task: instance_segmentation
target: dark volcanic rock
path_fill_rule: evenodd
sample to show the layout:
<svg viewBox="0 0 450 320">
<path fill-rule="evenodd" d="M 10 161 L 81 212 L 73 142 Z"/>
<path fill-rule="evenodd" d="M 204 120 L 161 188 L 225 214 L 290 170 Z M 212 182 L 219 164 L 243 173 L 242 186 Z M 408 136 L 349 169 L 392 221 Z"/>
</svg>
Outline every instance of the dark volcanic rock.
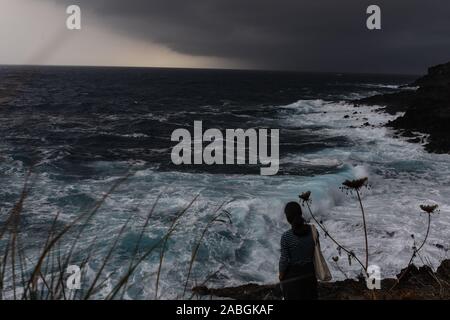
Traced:
<svg viewBox="0 0 450 320">
<path fill-rule="evenodd" d="M 397 93 L 374 96 L 357 101 L 358 104 L 375 105 L 381 105 L 386 107 L 385 111 L 393 114 L 397 112 L 405 112 L 405 115 L 389 123 L 390 126 L 396 129 L 406 129 L 412 131 L 419 131 L 430 135 L 429 142 L 426 147 L 428 151 L 439 153 L 450 153 L 450 61 L 449 63 L 429 68 L 428 74 L 414 82 L 411 86 L 420 87 L 416 90 L 412 91 L 404 91 Z"/>
<path fill-rule="evenodd" d="M 426 87 L 439 87 L 448 88 L 450 85 L 450 61 L 449 63 L 436 66 L 429 68 L 428 74 L 419 79 L 414 82 L 411 86 Z"/>
<path fill-rule="evenodd" d="M 450 260 L 444 260 L 436 272 L 425 266 L 418 268 L 412 265 L 407 268 L 403 269 L 396 279 L 385 279 L 381 281 L 381 290 L 372 291 L 367 289 L 364 279 L 356 280 L 349 279 L 337 282 L 319 283 L 319 298 L 322 300 L 351 300 L 374 299 L 399 300 L 435 299 L 450 300 Z M 201 296 L 210 296 L 240 300 L 277 300 L 281 299 L 281 291 L 278 285 L 268 285 L 246 284 L 238 287 L 220 288 L 214 289 L 203 286 L 194 288 L 193 293 Z"/>
<path fill-rule="evenodd" d="M 379 105 L 386 106 L 385 111 L 390 114 L 394 114 L 398 112 L 402 112 L 406 111 L 411 104 L 412 104 L 416 97 L 416 92 L 398 92 L 400 93 L 386 94 L 382 95 L 378 95 L 358 100 L 359 104 L 374 105 Z"/>
<path fill-rule="evenodd" d="M 446 260 L 444 261 L 443 261 L 439 268 L 437 270 L 437 275 L 448 283 L 449 281 L 450 283 L 450 260 Z"/>
</svg>

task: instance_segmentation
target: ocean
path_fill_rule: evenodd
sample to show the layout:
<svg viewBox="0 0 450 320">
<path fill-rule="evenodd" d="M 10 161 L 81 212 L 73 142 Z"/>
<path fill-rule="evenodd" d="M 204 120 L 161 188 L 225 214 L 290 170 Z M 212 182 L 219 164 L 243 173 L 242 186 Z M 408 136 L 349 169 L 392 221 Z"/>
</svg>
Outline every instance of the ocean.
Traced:
<svg viewBox="0 0 450 320">
<path fill-rule="evenodd" d="M 0 66 L 0 221 L 4 221 L 20 196 L 28 169 L 33 165 L 32 186 L 24 204 L 21 222 L 21 240 L 25 251 L 31 256 L 42 247 L 56 213 L 60 212 L 61 226 L 93 206 L 116 181 L 132 170 L 133 174 L 108 197 L 93 220 L 87 225 L 72 262 L 81 261 L 92 244 L 92 255 L 86 277 L 94 275 L 124 223 L 132 218 L 105 270 L 110 276 L 98 297 L 107 292 L 126 269 L 147 214 L 159 196 L 152 218 L 142 240 L 141 251 L 157 243 L 165 233 L 175 215 L 199 195 L 169 240 L 163 262 L 158 299 L 174 299 L 182 293 L 193 249 L 212 214 L 222 203 L 231 216 L 232 224 L 216 223 L 206 232 L 193 267 L 188 287 L 208 281 L 209 286 L 219 287 L 249 283 L 275 283 L 277 279 L 280 235 L 289 228 L 283 214 L 284 203 L 297 200 L 300 193 L 312 190 L 312 209 L 334 236 L 360 256 L 364 255 L 364 237 L 359 204 L 354 197 L 339 190 L 343 180 L 368 176 L 371 187 L 362 193 L 367 218 L 371 264 L 379 265 L 383 277 L 392 277 L 406 266 L 412 253 L 413 233 L 418 242 L 425 235 L 427 218 L 418 205 L 432 201 L 440 204 L 440 214 L 433 216 L 430 237 L 417 261 L 437 267 L 448 255 L 450 244 L 450 155 L 427 154 L 422 144 L 412 143 L 384 125 L 402 114 L 390 115 L 379 111 L 379 107 L 355 107 L 351 100 L 378 94 L 412 89 L 402 86 L 415 80 L 415 76 L 253 71 L 80 67 L 34 67 Z M 232 129 L 267 128 L 280 130 L 280 169 L 277 176 L 261 176 L 256 165 L 176 166 L 171 163 L 171 133 L 178 128 L 192 129 L 195 121 L 202 121 L 204 128 Z M 154 298 L 160 255 L 156 252 L 144 261 L 132 277 L 125 298 L 132 299 Z M 360 271 L 354 262 L 350 267 L 345 256 L 336 263 L 331 258 L 338 255 L 335 244 L 322 236 L 322 246 L 335 280 L 356 277 Z"/>
</svg>

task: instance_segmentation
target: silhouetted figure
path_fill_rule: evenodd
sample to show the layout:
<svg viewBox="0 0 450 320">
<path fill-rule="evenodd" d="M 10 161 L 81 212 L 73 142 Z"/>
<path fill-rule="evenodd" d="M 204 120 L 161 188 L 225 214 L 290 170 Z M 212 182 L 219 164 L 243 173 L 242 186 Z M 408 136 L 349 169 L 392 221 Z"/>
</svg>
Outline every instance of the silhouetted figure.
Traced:
<svg viewBox="0 0 450 320">
<path fill-rule="evenodd" d="M 313 227 L 305 223 L 302 214 L 301 206 L 295 202 L 289 202 L 285 208 L 285 214 L 288 222 L 291 224 L 292 228 L 284 233 L 281 238 L 281 254 L 279 264 L 279 277 L 284 298 L 287 300 L 317 300 L 317 279 L 315 274 L 314 261 L 315 240 L 313 234 Z"/>
</svg>

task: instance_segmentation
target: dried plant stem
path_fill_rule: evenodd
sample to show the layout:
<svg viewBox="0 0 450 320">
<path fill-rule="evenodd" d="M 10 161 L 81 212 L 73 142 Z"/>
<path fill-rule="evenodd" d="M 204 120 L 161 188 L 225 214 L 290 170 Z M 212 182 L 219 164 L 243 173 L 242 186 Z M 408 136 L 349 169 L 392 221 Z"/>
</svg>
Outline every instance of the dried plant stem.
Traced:
<svg viewBox="0 0 450 320">
<path fill-rule="evenodd" d="M 132 217 L 131 215 L 124 224 L 120 230 L 109 250 L 102 264 L 89 288 L 84 298 L 85 300 L 89 299 L 106 265 L 113 253 L 118 243 L 120 238 L 124 232 L 130 221 Z"/>
<path fill-rule="evenodd" d="M 101 199 L 94 207 L 91 212 L 81 226 L 75 238 L 72 243 L 72 245 L 62 266 L 66 269 L 69 264 L 71 258 L 81 236 L 88 224 L 95 215 L 106 200 L 115 189 L 124 182 L 133 174 L 129 171 L 126 176 L 119 179 L 112 187 Z M 64 273 L 60 274 L 60 278 L 57 283 L 56 291 L 58 291 L 60 284 L 64 284 L 62 280 Z"/>
<path fill-rule="evenodd" d="M 45 277 L 42 276 L 42 281 L 41 292 L 40 296 L 43 297 L 44 293 L 45 287 L 47 287 L 47 300 L 50 293 L 53 297 L 53 280 L 54 282 L 53 276 L 51 280 L 50 289 L 47 284 Z M 45 248 L 54 234 L 56 226 L 56 224 L 60 214 L 60 211 L 58 211 L 52 223 L 52 225 L 47 237 L 44 247 Z M 52 270 L 54 266 L 54 255 L 50 256 L 52 257 L 48 257 L 46 262 L 45 269 L 43 273 L 47 275 L 49 268 L 50 260 L 52 260 Z M 24 294 L 24 298 L 26 299 L 26 297 Z"/>
<path fill-rule="evenodd" d="M 214 272 L 207 277 L 206 278 L 201 284 L 199 287 L 203 287 L 204 286 L 224 268 L 224 265 L 222 264 L 219 269 Z M 194 291 L 189 298 L 191 301 L 196 294 Z"/>
<path fill-rule="evenodd" d="M 408 272 L 409 268 L 412 264 L 414 259 L 418 254 L 425 244 L 429 236 L 431 224 L 431 214 L 428 214 L 428 221 L 426 234 L 422 243 L 418 248 L 415 248 L 413 253 L 408 264 L 406 269 L 402 272 L 398 278 L 396 283 L 390 288 L 390 291 L 394 289 L 403 278 L 406 274 Z"/>
<path fill-rule="evenodd" d="M 3 255 L 3 259 L 1 265 L 2 267 L 0 271 L 0 299 L 3 299 L 3 289 L 5 285 L 5 277 L 7 262 L 8 262 L 9 250 L 10 246 L 8 245 L 7 244 Z M 11 235 L 9 235 L 8 244 L 11 240 Z"/>
<path fill-rule="evenodd" d="M 335 264 L 338 270 L 344 275 L 345 279 L 349 279 L 348 278 L 347 274 L 343 271 L 341 267 L 340 267 L 338 262 L 335 262 Z"/>
<path fill-rule="evenodd" d="M 169 229 L 169 231 L 165 237 L 164 238 L 160 253 L 160 260 L 157 275 L 155 291 L 155 301 L 158 297 L 158 293 L 160 277 L 165 252 L 167 248 L 167 243 L 170 238 L 172 234 L 175 230 L 179 219 L 181 216 L 180 214 L 173 222 Z M 197 198 L 198 194 L 193 201 L 192 201 L 188 207 L 190 207 Z M 184 210 L 185 211 L 188 209 Z"/>
<path fill-rule="evenodd" d="M 425 244 L 428 238 L 430 233 L 431 223 L 431 214 L 428 214 L 428 216 L 427 229 L 426 234 L 422 243 L 417 249 L 415 249 L 413 254 L 408 264 L 408 267 L 412 263 L 415 257 L 423 247 Z"/>
<path fill-rule="evenodd" d="M 97 204 L 91 211 L 87 211 L 83 213 L 75 219 L 69 224 L 60 232 L 50 240 L 48 244 L 44 248 L 37 262 L 25 289 L 24 295 L 31 290 L 31 294 L 34 294 L 35 290 L 36 290 L 35 285 L 37 278 L 37 276 L 40 272 L 44 261 L 46 257 L 50 251 L 67 232 L 75 225 L 85 217 L 87 216 L 86 221 L 89 221 L 97 212 L 108 196 L 121 184 L 131 175 L 129 174 L 123 178 L 119 179 L 102 198 Z M 84 227 L 81 228 L 84 230 Z M 86 224 L 82 225 L 85 226 Z"/>
<path fill-rule="evenodd" d="M 61 293 L 58 294 L 58 291 L 55 292 L 59 295 L 56 295 L 57 299 L 60 299 L 62 294 L 63 300 L 67 300 L 66 292 L 65 291 L 65 287 L 63 283 L 63 279 L 62 275 L 64 274 L 64 269 L 61 262 L 61 244 L 59 241 L 58 245 L 57 252 L 57 261 L 58 271 L 60 276 L 58 280 L 58 285 L 61 284 Z"/>
<path fill-rule="evenodd" d="M 24 251 L 22 247 L 19 246 L 18 250 L 18 254 L 20 262 L 21 279 L 22 283 L 22 288 L 24 288 L 26 283 L 25 272 L 25 271 L 27 267 L 24 255 Z"/>
<path fill-rule="evenodd" d="M 14 228 L 14 231 L 12 236 L 11 245 L 11 263 L 12 277 L 13 295 L 15 301 L 17 299 L 16 292 L 16 272 L 15 267 L 16 247 L 16 239 L 17 235 L 16 228 Z"/>
<path fill-rule="evenodd" d="M 205 236 L 210 227 L 225 213 L 223 212 L 219 212 L 222 209 L 226 202 L 225 200 L 219 207 L 215 210 L 214 215 L 204 228 L 199 239 L 195 245 L 192 253 L 187 276 L 184 287 L 183 293 L 183 297 L 184 297 L 186 292 L 189 281 L 193 266 L 201 244 L 202 243 Z"/>
<path fill-rule="evenodd" d="M 18 223 L 20 222 L 20 215 L 23 209 L 23 205 L 26 198 L 28 194 L 28 189 L 29 179 L 32 173 L 32 168 L 30 168 L 25 178 L 24 186 L 23 187 L 19 199 L 12 209 L 6 221 L 3 226 L 3 227 L 0 231 L 0 241 L 12 223 L 13 232 L 18 227 Z"/>
<path fill-rule="evenodd" d="M 366 221 L 364 208 L 362 202 L 358 188 L 356 191 L 362 214 L 363 220 L 363 225 L 365 240 L 365 249 L 366 253 L 365 262 L 365 269 L 367 272 L 369 261 L 369 253 L 368 238 Z"/>
<path fill-rule="evenodd" d="M 306 205 L 311 216 L 316 223 L 335 244 L 349 255 L 354 258 L 363 269 L 367 276 L 367 270 L 365 266 L 357 256 L 351 251 L 342 245 L 332 236 L 330 234 L 319 220 L 314 215 L 308 202 L 306 200 Z"/>
<path fill-rule="evenodd" d="M 142 227 L 132 255 L 128 269 L 130 271 L 137 256 L 138 250 L 139 252 L 139 247 L 143 238 L 145 232 L 159 200 L 160 200 L 162 194 L 160 193 L 156 199 L 151 209 L 148 214 L 144 223 Z M 123 288 L 121 298 L 123 299 L 124 296 L 126 292 L 128 286 L 126 284 Z"/>
<path fill-rule="evenodd" d="M 4 278 L 6 270 L 8 254 L 8 251 L 11 250 L 10 261 L 11 268 L 12 274 L 12 280 L 13 296 L 15 301 L 17 299 L 16 280 L 16 247 L 18 247 L 18 232 L 20 225 L 20 219 L 26 197 L 27 197 L 29 188 L 29 180 L 31 176 L 33 167 L 31 167 L 28 171 L 25 177 L 25 181 L 19 199 L 15 204 L 0 231 L 0 241 L 7 231 L 11 229 L 10 233 L 10 237 L 6 244 L 6 248 L 3 263 L 0 264 L 1 268 L 2 268 L 0 276 L 0 300 L 2 299 L 4 283 Z M 19 256 L 19 264 L 21 262 Z"/>
<path fill-rule="evenodd" d="M 157 248 L 168 238 L 169 238 L 176 228 L 178 220 L 181 219 L 197 199 L 200 195 L 196 195 L 192 201 L 178 214 L 172 223 L 166 234 L 155 244 L 142 255 L 136 262 L 119 281 L 113 289 L 106 298 L 106 300 L 110 300 L 114 299 L 117 294 L 123 287 L 128 282 L 129 278 L 134 272 L 139 265 Z"/>
</svg>

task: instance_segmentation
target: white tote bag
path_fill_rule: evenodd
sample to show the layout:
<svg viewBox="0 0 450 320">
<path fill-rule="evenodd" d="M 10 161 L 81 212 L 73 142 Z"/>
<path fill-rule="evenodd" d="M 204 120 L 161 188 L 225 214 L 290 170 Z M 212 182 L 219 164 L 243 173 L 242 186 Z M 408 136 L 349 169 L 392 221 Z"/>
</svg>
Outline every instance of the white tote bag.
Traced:
<svg viewBox="0 0 450 320">
<path fill-rule="evenodd" d="M 320 242 L 318 240 L 318 232 L 314 225 L 311 225 L 313 238 L 315 243 L 314 254 L 313 261 L 315 270 L 316 278 L 321 281 L 329 281 L 333 278 L 327 264 L 322 254 L 320 246 Z"/>
</svg>

